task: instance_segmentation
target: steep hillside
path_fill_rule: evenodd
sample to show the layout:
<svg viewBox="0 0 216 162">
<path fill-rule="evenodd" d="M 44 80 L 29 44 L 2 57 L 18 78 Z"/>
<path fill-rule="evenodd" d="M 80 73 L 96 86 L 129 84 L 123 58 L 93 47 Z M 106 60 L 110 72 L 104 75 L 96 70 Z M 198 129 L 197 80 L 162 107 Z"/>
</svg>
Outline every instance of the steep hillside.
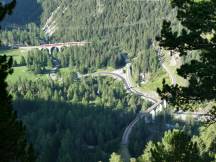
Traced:
<svg viewBox="0 0 216 162">
<path fill-rule="evenodd" d="M 14 11 L 12 15 L 7 17 L 3 22 L 3 26 L 12 26 L 10 25 L 22 26 L 33 22 L 39 25 L 40 23 L 40 17 L 42 12 L 42 8 L 40 4 L 36 1 L 38 0 L 26 0 L 28 1 L 21 0 L 17 0 L 17 4 Z M 6 3 L 8 0 L 3 1 Z"/>
<path fill-rule="evenodd" d="M 80 41 L 84 40 L 91 41 L 94 46 L 95 53 L 99 56 L 100 64 L 99 68 L 107 67 L 109 62 L 120 52 L 128 55 L 129 59 L 132 63 L 132 76 L 137 84 L 149 79 L 150 74 L 157 71 L 160 67 L 157 56 L 156 51 L 153 47 L 154 39 L 159 33 L 163 18 L 175 20 L 175 12 L 171 10 L 169 4 L 166 0 L 158 1 L 134 1 L 126 0 L 122 1 L 110 0 L 84 0 L 80 1 L 76 0 L 58 0 L 52 1 L 48 0 L 38 1 L 34 0 L 28 1 L 28 3 L 22 6 L 23 1 L 19 0 L 15 13 L 19 11 L 19 14 L 13 14 L 19 17 L 17 20 L 22 19 L 29 20 L 34 19 L 35 23 L 39 21 L 38 16 L 40 19 L 40 30 L 45 32 L 46 37 L 43 37 L 43 33 L 36 32 L 38 36 L 33 39 L 29 38 L 30 41 L 21 41 L 17 38 L 6 38 L 11 36 L 6 33 L 4 39 L 7 40 L 8 44 L 24 44 L 31 45 L 42 43 L 46 41 L 53 42 Z M 85 68 L 91 68 L 95 65 L 88 64 Z M 82 57 L 86 57 L 89 53 L 84 53 Z M 174 20 L 173 25 L 179 25 Z M 89 51 L 94 47 L 89 46 Z M 101 48 L 109 50 L 103 50 L 101 53 Z M 33 30 L 27 30 L 27 32 L 31 32 Z M 111 52 L 113 51 L 118 51 L 118 53 Z M 13 16 L 9 19 L 13 20 Z M 24 7 L 27 5 L 31 7 Z M 21 23 L 23 21 L 16 21 Z M 41 40 L 36 41 L 37 38 Z M 29 8 L 26 10 L 23 8 Z"/>
<path fill-rule="evenodd" d="M 42 22 L 44 30 L 53 42 L 60 41 L 76 41 L 85 40 L 92 41 L 96 44 L 105 44 L 102 42 L 106 42 L 106 48 L 111 49 L 116 47 L 128 54 L 129 59 L 133 59 L 132 64 L 132 71 L 136 82 L 138 83 L 142 81 L 141 75 L 148 73 L 155 72 L 159 67 L 156 52 L 152 45 L 154 41 L 155 36 L 159 34 L 161 23 L 163 19 L 174 19 L 175 12 L 171 10 L 167 1 L 122 1 L 108 0 L 110 1 L 102 0 L 85 0 L 81 1 L 73 0 L 63 0 L 59 1 L 58 5 L 50 9 L 53 12 L 49 12 L 49 18 L 45 19 L 48 12 L 44 12 Z M 49 10 L 49 9 L 49 5 L 43 4 L 44 10 Z M 100 54 L 102 57 L 106 54 L 102 53 Z"/>
</svg>

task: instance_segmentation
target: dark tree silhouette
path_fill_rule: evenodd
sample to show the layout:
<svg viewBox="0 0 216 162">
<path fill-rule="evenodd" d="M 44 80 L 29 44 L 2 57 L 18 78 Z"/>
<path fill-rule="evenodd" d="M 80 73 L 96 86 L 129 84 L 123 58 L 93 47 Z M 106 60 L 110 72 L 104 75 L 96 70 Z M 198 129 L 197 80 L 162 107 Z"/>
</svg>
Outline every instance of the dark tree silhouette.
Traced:
<svg viewBox="0 0 216 162">
<path fill-rule="evenodd" d="M 12 106 L 12 101 L 11 103 L 12 98 L 7 91 L 7 84 L 6 79 L 9 74 L 12 74 L 13 70 L 11 69 L 12 65 L 12 58 L 9 58 L 5 56 L 0 56 L 0 161 L 3 162 L 9 162 L 13 161 L 20 162 L 33 162 L 35 161 L 35 157 L 33 151 L 32 146 L 27 144 L 25 133 L 25 129 L 21 121 L 19 121 L 18 122 L 16 113 L 13 111 Z M 4 5 L 0 2 L 0 22 L 7 14 L 11 14 L 12 10 L 15 7 L 16 1 L 14 0 L 11 3 Z"/>
<path fill-rule="evenodd" d="M 191 53 L 188 51 L 193 51 L 199 53 L 200 59 L 198 60 L 193 60 L 189 63 L 183 64 L 177 71 L 179 75 L 189 80 L 189 85 L 186 87 L 182 87 L 178 85 L 174 86 L 170 86 L 163 81 L 163 89 L 158 89 L 159 94 L 165 99 L 174 105 L 178 108 L 187 109 L 193 109 L 195 104 L 205 101 L 215 101 L 216 97 L 216 35 L 215 31 L 216 27 L 216 1 L 212 0 L 207 1 L 203 0 L 199 1 L 189 0 L 171 0 L 172 8 L 177 8 L 177 18 L 181 23 L 183 27 L 180 33 L 179 33 L 173 31 L 171 22 L 165 20 L 162 27 L 161 36 L 156 38 L 159 42 L 160 46 L 165 48 L 165 49 L 180 53 L 180 56 L 188 55 Z M 214 120 L 215 118 L 213 111 L 211 120 Z M 212 110 L 216 109 L 213 106 Z"/>
<path fill-rule="evenodd" d="M 201 162 L 201 158 L 199 156 L 199 152 L 197 146 L 197 144 L 192 142 L 191 139 L 191 137 L 184 132 L 179 130 L 175 130 L 174 128 L 174 130 L 166 132 L 165 132 L 162 142 L 156 143 L 155 142 L 155 147 L 151 148 L 150 152 L 151 152 L 153 160 L 151 161 L 160 162 L 190 162 L 197 162 L 197 161 Z"/>
</svg>

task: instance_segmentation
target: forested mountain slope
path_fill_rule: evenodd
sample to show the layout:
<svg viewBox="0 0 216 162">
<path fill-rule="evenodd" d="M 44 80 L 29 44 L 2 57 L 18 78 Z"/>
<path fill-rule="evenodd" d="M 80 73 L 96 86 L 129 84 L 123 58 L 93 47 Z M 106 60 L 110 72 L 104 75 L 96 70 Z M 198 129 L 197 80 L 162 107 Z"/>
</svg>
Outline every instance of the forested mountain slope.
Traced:
<svg viewBox="0 0 216 162">
<path fill-rule="evenodd" d="M 55 9 L 52 8 L 50 15 L 52 22 L 49 27 L 54 32 L 50 39 L 54 41 L 74 41 L 86 40 L 91 41 L 95 44 L 99 44 L 104 48 L 108 48 L 111 52 L 113 48 L 117 48 L 121 51 L 127 52 L 130 59 L 137 57 L 137 59 L 133 59 L 132 64 L 132 70 L 135 81 L 140 82 L 140 74 L 150 72 L 155 72 L 159 67 L 156 53 L 153 47 L 154 37 L 159 34 L 161 23 L 164 18 L 173 19 L 174 21 L 175 12 L 171 10 L 171 9 L 166 1 L 122 1 L 108 0 L 110 1 L 102 0 L 85 0 L 81 1 L 73 0 L 62 0 Z M 48 16 L 46 11 L 42 16 L 42 26 L 47 25 L 46 20 L 51 20 L 45 18 Z M 108 51 L 100 53 L 101 57 L 107 56 Z M 43 3 L 44 10 L 49 8 L 47 4 Z M 107 57 L 110 58 L 116 54 L 112 54 Z"/>
<path fill-rule="evenodd" d="M 17 5 L 14 15 L 4 22 L 4 30 L 0 32 L 0 37 L 2 44 L 7 50 L 3 49 L 0 53 L 14 58 L 13 66 L 14 74 L 8 80 L 8 89 L 13 98 L 13 105 L 19 117 L 27 127 L 28 139 L 33 145 L 37 156 L 37 162 L 92 162 L 101 160 L 105 162 L 109 162 L 109 157 L 112 152 L 120 153 L 120 144 L 123 133 L 134 119 L 150 106 L 138 93 L 132 94 L 127 92 L 145 80 L 145 84 L 149 79 L 162 78 L 161 72 L 159 59 L 155 37 L 160 34 L 163 19 L 172 20 L 173 29 L 178 32 L 181 27 L 175 18 L 176 11 L 172 10 L 167 0 L 58 0 L 17 0 Z M 152 122 L 147 120 L 134 128 L 130 138 L 129 151 L 133 157 L 141 156 L 136 160 L 147 162 L 146 158 L 151 157 L 149 150 L 156 145 L 146 144 L 150 140 L 160 140 L 164 130 L 176 128 L 180 129 L 179 120 L 174 120 L 164 112 Z M 28 46 L 46 46 L 50 47 L 49 43 L 61 43 L 70 41 L 88 41 L 87 46 L 78 46 L 64 47 L 60 49 L 54 47 L 48 51 L 47 49 L 35 49 L 29 50 Z M 96 71 L 106 72 L 110 70 L 121 71 L 126 78 L 126 82 L 133 82 L 125 88 L 124 84 L 116 78 L 112 78 L 92 75 Z M 215 149 L 214 144 L 215 136 L 212 137 L 211 144 L 207 144 L 203 134 L 201 140 L 198 137 L 200 153 L 205 154 L 212 151 L 207 157 L 213 159 Z M 189 123 L 183 123 L 184 127 L 200 126 L 189 118 Z M 195 132 L 190 129 L 186 129 L 191 136 Z M 185 57 L 184 62 L 188 61 L 191 57 Z M 145 145 L 147 150 L 141 155 Z M 151 75 L 155 73 L 158 78 Z M 162 153 L 167 154 L 166 150 Z"/>
<path fill-rule="evenodd" d="M 28 129 L 29 139 L 34 145 L 35 150 L 37 153 L 37 162 L 93 162 L 101 160 L 105 162 L 108 161 L 109 155 L 114 151 L 118 151 L 122 134 L 125 128 L 134 117 L 134 113 L 143 107 L 146 108 L 149 103 L 146 102 L 135 95 L 127 94 L 121 82 L 113 79 L 104 77 L 94 78 L 86 78 L 81 80 L 73 79 L 71 75 L 66 75 L 64 78 L 64 84 L 47 80 L 43 80 L 39 79 L 35 81 L 20 80 L 15 84 L 10 86 L 9 88 L 14 97 L 14 107 L 19 113 L 20 118 L 23 120 Z"/>
<path fill-rule="evenodd" d="M 28 1 L 34 9 L 31 11 L 35 11 L 29 14 L 27 9 L 25 12 L 24 16 L 18 15 L 20 19 L 34 18 L 34 13 L 38 13 L 42 10 L 40 17 L 40 30 L 45 32 L 48 36 L 44 37 L 42 33 L 37 32 L 36 36 L 30 32 L 33 30 L 26 29 L 30 34 L 23 32 L 28 41 L 20 39 L 20 36 L 11 38 L 11 36 L 8 32 L 1 36 L 6 39 L 8 44 L 19 44 L 32 45 L 47 42 L 55 42 L 78 41 L 86 40 L 93 42 L 94 45 L 97 44 L 97 48 L 95 48 L 95 53 L 101 57 L 97 59 L 103 64 L 98 68 L 110 66 L 105 62 L 109 62 L 120 52 L 127 53 L 132 63 L 132 73 L 133 77 L 137 83 L 141 83 L 141 75 L 154 72 L 159 68 L 159 64 L 156 52 L 153 46 L 155 36 L 158 35 L 161 27 L 162 20 L 165 18 L 175 20 L 175 11 L 171 10 L 170 6 L 166 0 L 158 1 L 132 1 L 126 0 L 122 1 L 108 0 L 110 1 L 102 0 L 84 0 L 80 1 L 74 0 L 67 0 L 49 1 L 51 0 L 37 1 L 39 6 L 35 7 L 36 0 Z M 111 49 L 107 51 L 100 51 L 101 48 Z M 20 8 L 17 4 L 17 10 L 21 11 L 25 8 Z M 84 53 L 82 57 L 87 57 L 88 53 Z M 179 24 L 174 21 L 173 22 L 174 26 Z M 22 1 L 18 1 L 19 4 L 25 3 Z M 88 68 L 93 68 L 91 64 Z M 113 51 L 118 51 L 118 53 L 111 52 Z M 92 45 L 88 48 L 92 49 Z"/>
<path fill-rule="evenodd" d="M 26 0 L 28 1 L 21 0 L 17 0 L 17 4 L 14 10 L 12 15 L 11 16 L 7 16 L 3 22 L 3 27 L 6 26 L 16 25 L 17 26 L 22 26 L 33 22 L 39 25 L 40 23 L 40 16 L 42 12 L 42 8 L 40 4 L 39 5 L 38 0 Z M 10 0 L 2 0 L 6 3 Z"/>
</svg>

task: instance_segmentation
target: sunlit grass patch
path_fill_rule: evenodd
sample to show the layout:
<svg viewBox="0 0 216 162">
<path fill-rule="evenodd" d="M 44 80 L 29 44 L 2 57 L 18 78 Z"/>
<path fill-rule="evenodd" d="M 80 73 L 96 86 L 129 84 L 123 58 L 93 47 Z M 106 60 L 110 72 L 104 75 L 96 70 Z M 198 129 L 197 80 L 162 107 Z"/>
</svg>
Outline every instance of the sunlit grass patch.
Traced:
<svg viewBox="0 0 216 162">
<path fill-rule="evenodd" d="M 150 80 L 146 83 L 141 85 L 142 90 L 147 91 L 156 91 L 158 87 L 159 88 L 162 88 L 162 82 L 164 78 L 168 84 L 172 84 L 171 83 L 170 79 L 167 73 L 161 69 L 159 70 L 155 73 L 153 73 Z"/>
<path fill-rule="evenodd" d="M 11 50 L 0 50 L 0 55 L 12 56 L 14 60 L 15 60 L 19 63 L 22 55 L 23 56 L 24 56 L 28 53 L 27 50 L 13 49 L 9 49 Z"/>
<path fill-rule="evenodd" d="M 44 79 L 48 79 L 49 75 L 48 77 L 48 74 L 35 74 L 27 69 L 27 67 L 23 66 L 19 67 L 14 67 L 13 70 L 14 70 L 13 74 L 8 76 L 7 81 L 10 83 L 15 83 L 20 79 L 25 80 L 29 80 Z"/>
</svg>

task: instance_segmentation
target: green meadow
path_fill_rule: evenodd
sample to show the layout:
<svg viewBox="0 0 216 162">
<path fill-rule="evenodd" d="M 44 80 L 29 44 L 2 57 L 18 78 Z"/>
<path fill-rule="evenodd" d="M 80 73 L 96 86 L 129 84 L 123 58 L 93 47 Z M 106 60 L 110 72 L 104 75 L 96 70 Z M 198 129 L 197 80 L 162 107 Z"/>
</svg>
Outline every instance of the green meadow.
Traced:
<svg viewBox="0 0 216 162">
<path fill-rule="evenodd" d="M 43 79 L 47 79 L 49 77 L 48 74 L 35 74 L 32 72 L 28 70 L 26 66 L 20 66 L 18 67 L 13 67 L 13 74 L 8 76 L 7 81 L 10 83 L 16 83 L 17 81 L 21 79 L 24 80 L 30 80 Z M 11 50 L 2 50 L 0 51 L 0 55 L 3 55 L 10 56 L 19 63 L 22 55 L 23 56 L 25 57 L 28 53 L 28 51 L 27 50 L 13 49 Z"/>
</svg>

